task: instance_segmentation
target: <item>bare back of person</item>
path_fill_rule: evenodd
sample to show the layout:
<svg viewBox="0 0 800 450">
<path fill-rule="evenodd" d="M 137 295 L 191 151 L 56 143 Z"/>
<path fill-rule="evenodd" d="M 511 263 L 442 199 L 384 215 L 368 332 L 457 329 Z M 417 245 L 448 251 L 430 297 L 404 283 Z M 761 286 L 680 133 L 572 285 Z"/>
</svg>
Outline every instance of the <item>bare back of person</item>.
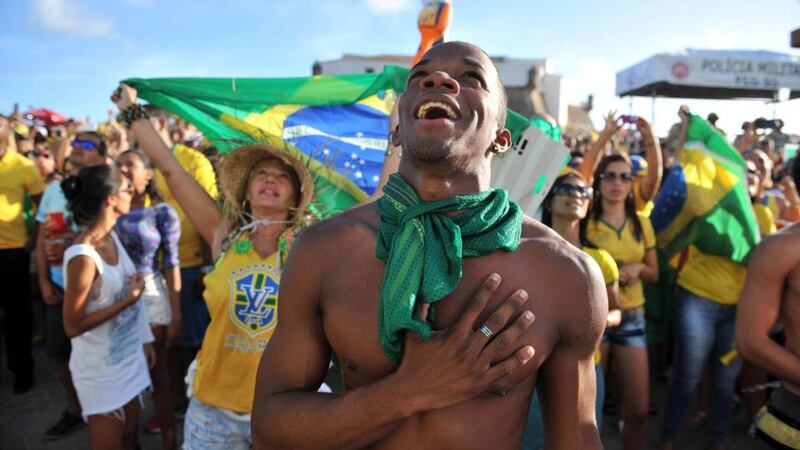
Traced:
<svg viewBox="0 0 800 450">
<path fill-rule="evenodd" d="M 737 345 L 744 357 L 782 380 L 787 389 L 800 397 L 800 224 L 793 224 L 765 238 L 755 250 L 748 266 L 748 275 L 741 295 L 737 317 Z M 767 336 L 777 323 L 782 324 L 785 336 L 785 342 L 782 349 Z"/>
<path fill-rule="evenodd" d="M 796 263 L 786 280 L 783 296 L 780 306 L 779 315 L 785 333 L 785 348 L 800 360 L 800 224 L 795 224 L 780 232 L 780 238 L 786 242 L 785 251 L 796 255 Z M 800 385 L 786 382 L 787 389 L 800 397 Z"/>
</svg>

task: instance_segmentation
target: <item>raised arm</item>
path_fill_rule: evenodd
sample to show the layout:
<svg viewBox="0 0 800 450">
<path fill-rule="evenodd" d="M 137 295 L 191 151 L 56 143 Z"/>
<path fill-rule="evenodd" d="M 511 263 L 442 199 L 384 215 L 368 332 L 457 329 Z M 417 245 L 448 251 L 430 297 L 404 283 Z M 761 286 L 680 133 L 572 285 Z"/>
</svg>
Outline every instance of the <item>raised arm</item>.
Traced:
<svg viewBox="0 0 800 450">
<path fill-rule="evenodd" d="M 320 232 L 319 227 L 330 227 L 330 222 L 305 231 L 294 245 L 282 278 L 280 298 L 280 318 L 276 331 L 261 358 L 252 413 L 252 426 L 255 449 L 348 449 L 363 448 L 389 433 L 405 419 L 419 412 L 451 406 L 485 392 L 492 382 L 520 367 L 532 358 L 533 350 L 529 345 L 514 351 L 503 359 L 496 350 L 480 352 L 488 341 L 483 333 L 472 331 L 475 321 L 499 285 L 499 277 L 484 284 L 455 326 L 443 332 L 435 332 L 430 340 L 424 341 L 411 332 L 406 335 L 403 360 L 396 372 L 374 383 L 359 387 L 339 396 L 316 392 L 326 373 L 331 352 L 324 330 L 320 301 L 325 274 L 341 262 L 336 260 L 336 236 Z M 493 315 L 503 329 L 525 299 L 518 294 L 506 300 Z M 500 335 L 506 334 L 505 342 L 513 342 L 532 322 L 532 316 L 523 314 Z M 501 359 L 500 363 L 490 366 L 492 359 Z M 324 262 L 320 254 L 329 255 L 330 259 Z"/>
<path fill-rule="evenodd" d="M 54 150 L 53 154 L 55 162 L 55 171 L 60 173 L 64 172 L 66 160 L 68 159 L 70 151 L 70 138 L 67 136 L 66 131 L 62 125 L 55 129 L 61 130 L 60 136 L 53 146 Z"/>
<path fill-rule="evenodd" d="M 196 181 L 179 163 L 149 120 L 143 118 L 133 121 L 130 131 L 143 150 L 162 174 L 172 193 L 189 219 L 206 242 L 212 244 L 215 230 L 223 223 L 223 215 L 218 205 Z M 137 90 L 122 83 L 119 91 L 115 91 L 112 99 L 122 111 L 135 103 Z"/>
<path fill-rule="evenodd" d="M 587 255 L 579 255 L 575 258 L 578 266 L 572 279 L 577 281 L 564 287 L 563 298 L 569 303 L 564 306 L 561 321 L 559 342 L 540 370 L 537 386 L 541 396 L 545 430 L 545 449 L 602 449 L 596 424 L 595 411 L 596 386 L 593 354 L 605 327 L 608 307 L 603 279 L 596 265 L 589 262 Z"/>
<path fill-rule="evenodd" d="M 800 196 L 798 193 L 797 188 L 791 176 L 784 176 L 777 184 L 778 189 L 783 193 L 783 201 L 779 202 L 780 210 L 780 215 L 779 219 L 792 223 L 800 221 Z"/>
<path fill-rule="evenodd" d="M 685 145 L 686 141 L 687 133 L 690 122 L 689 115 L 689 110 L 687 106 L 683 105 L 679 108 L 678 113 L 681 123 L 680 131 L 679 132 L 678 141 L 675 147 L 676 153 L 681 151 Z"/>
<path fill-rule="evenodd" d="M 756 127 L 754 122 L 748 122 L 743 132 L 742 136 L 735 140 L 734 146 L 739 152 L 743 154 L 755 143 L 757 136 L 756 131 Z"/>
<path fill-rule="evenodd" d="M 592 145 L 589 151 L 584 155 L 584 159 L 579 168 L 579 171 L 586 181 L 588 185 L 592 186 L 593 180 L 594 172 L 605 151 L 608 140 L 620 129 L 619 122 L 620 116 L 614 111 L 610 111 L 605 118 L 605 127 L 600 133 L 598 138 Z"/>
<path fill-rule="evenodd" d="M 769 337 L 770 331 L 779 318 L 782 295 L 798 295 L 791 287 L 788 278 L 796 269 L 800 260 L 800 235 L 798 235 L 798 225 L 794 225 L 784 231 L 767 236 L 755 250 L 748 266 L 746 280 L 739 298 L 736 317 L 736 346 L 743 358 L 764 369 L 778 378 L 800 388 L 800 357 L 778 344 Z"/>
<path fill-rule="evenodd" d="M 644 142 L 645 158 L 648 164 L 648 168 L 646 176 L 640 181 L 640 192 L 645 201 L 650 200 L 655 197 L 660 187 L 663 167 L 662 154 L 659 143 L 652 131 L 651 125 L 644 119 L 639 117 L 636 122 L 638 128 L 642 136 Z"/>
</svg>

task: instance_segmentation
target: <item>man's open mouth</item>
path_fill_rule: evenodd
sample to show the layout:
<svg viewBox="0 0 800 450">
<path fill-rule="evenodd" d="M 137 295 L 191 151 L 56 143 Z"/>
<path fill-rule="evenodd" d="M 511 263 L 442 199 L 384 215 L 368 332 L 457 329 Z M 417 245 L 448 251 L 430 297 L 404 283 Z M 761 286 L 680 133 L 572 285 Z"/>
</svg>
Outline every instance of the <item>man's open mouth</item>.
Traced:
<svg viewBox="0 0 800 450">
<path fill-rule="evenodd" d="M 430 120 L 437 119 L 441 119 L 458 120 L 458 113 L 449 105 L 442 102 L 434 101 L 429 101 L 421 104 L 418 108 L 415 115 L 415 119 L 426 119 Z"/>
</svg>

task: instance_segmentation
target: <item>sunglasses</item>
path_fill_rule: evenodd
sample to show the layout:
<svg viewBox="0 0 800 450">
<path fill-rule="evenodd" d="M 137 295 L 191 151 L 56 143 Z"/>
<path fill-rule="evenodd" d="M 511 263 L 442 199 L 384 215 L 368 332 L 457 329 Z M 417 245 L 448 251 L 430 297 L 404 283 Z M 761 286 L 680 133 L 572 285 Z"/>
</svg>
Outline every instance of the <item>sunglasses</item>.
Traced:
<svg viewBox="0 0 800 450">
<path fill-rule="evenodd" d="M 619 180 L 625 182 L 629 182 L 633 180 L 633 176 L 630 172 L 626 172 L 618 173 L 610 171 L 606 171 L 598 175 L 598 179 L 612 181 Z"/>
<path fill-rule="evenodd" d="M 91 141 L 86 140 L 74 139 L 71 144 L 73 148 L 81 148 L 85 150 L 93 151 L 97 151 L 97 144 Z"/>
<path fill-rule="evenodd" d="M 52 155 L 48 152 L 42 152 L 38 150 L 31 151 L 31 155 L 35 158 L 43 157 L 43 158 L 47 159 L 51 159 Z"/>
<path fill-rule="evenodd" d="M 574 196 L 578 198 L 585 199 L 591 198 L 592 194 L 592 189 L 588 187 L 574 185 L 566 183 L 562 183 L 554 187 L 554 195 L 559 196 Z"/>
</svg>

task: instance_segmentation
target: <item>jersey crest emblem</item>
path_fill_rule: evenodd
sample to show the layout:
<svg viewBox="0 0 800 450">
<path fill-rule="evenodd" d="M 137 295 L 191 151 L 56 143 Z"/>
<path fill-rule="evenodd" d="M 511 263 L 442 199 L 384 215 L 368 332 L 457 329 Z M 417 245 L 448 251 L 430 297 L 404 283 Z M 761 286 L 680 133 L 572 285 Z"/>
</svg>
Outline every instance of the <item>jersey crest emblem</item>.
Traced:
<svg viewBox="0 0 800 450">
<path fill-rule="evenodd" d="M 268 271 L 254 270 L 234 275 L 229 281 L 231 286 L 233 301 L 230 302 L 230 316 L 234 323 L 251 336 L 256 336 L 262 333 L 273 329 L 277 321 L 277 304 L 279 289 L 279 284 L 275 277 Z"/>
</svg>

